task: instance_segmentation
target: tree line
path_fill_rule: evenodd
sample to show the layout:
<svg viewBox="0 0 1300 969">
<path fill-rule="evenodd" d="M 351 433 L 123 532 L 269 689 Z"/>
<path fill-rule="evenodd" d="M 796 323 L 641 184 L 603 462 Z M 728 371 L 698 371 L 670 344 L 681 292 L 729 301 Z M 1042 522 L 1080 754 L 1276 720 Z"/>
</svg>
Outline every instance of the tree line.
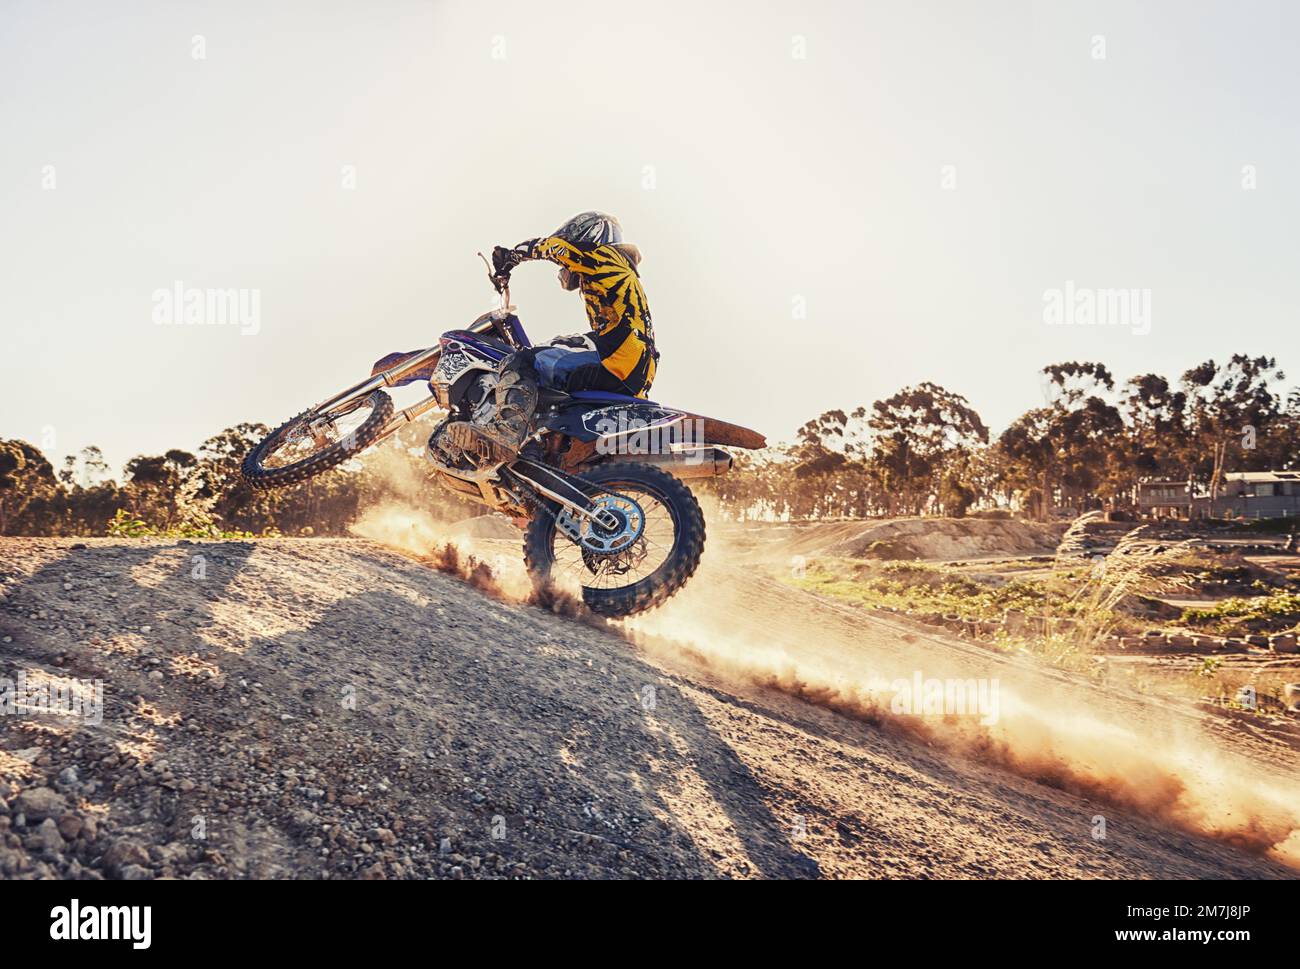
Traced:
<svg viewBox="0 0 1300 969">
<path fill-rule="evenodd" d="M 1094 362 L 1063 362 L 1043 368 L 1044 405 L 1023 413 L 995 438 L 965 397 L 928 381 L 852 410 L 830 410 L 803 424 L 794 441 L 739 457 L 734 472 L 703 485 L 731 518 L 803 519 L 931 514 L 961 516 L 978 509 L 1005 509 L 1040 518 L 1095 509 L 1130 509 L 1139 480 L 1183 481 L 1210 492 L 1232 471 L 1300 469 L 1300 388 L 1288 388 L 1275 358 L 1237 354 L 1223 363 L 1208 360 L 1173 379 L 1146 373 L 1119 383 L 1105 365 Z M 38 449 L 23 440 L 0 441 L 0 535 L 170 534 L 196 536 L 224 534 L 342 535 L 366 503 L 401 497 L 452 517 L 476 514 L 476 507 L 423 479 L 420 432 L 415 427 L 351 462 L 292 488 L 261 493 L 247 487 L 238 470 L 244 455 L 269 429 L 245 422 L 209 438 L 194 452 L 177 449 L 132 458 L 115 477 L 97 447 L 88 447 L 56 469 Z"/>
<path fill-rule="evenodd" d="M 462 517 L 476 513 L 460 499 L 438 487 L 424 485 L 417 428 L 406 428 L 363 456 L 302 483 L 280 490 L 258 491 L 247 486 L 239 470 L 244 456 L 270 430 L 262 424 L 241 423 L 207 439 L 194 453 L 176 448 L 159 455 L 142 455 L 128 460 L 119 478 L 112 475 L 98 447 L 88 447 L 55 469 L 40 451 L 25 441 L 0 441 L 0 535 L 165 535 L 191 537 L 243 535 L 343 535 L 365 505 L 391 499 L 418 500 L 433 512 Z"/>
<path fill-rule="evenodd" d="M 1100 362 L 1063 362 L 1042 368 L 1044 405 L 1026 411 L 995 438 L 965 397 L 930 382 L 905 388 L 890 397 L 850 411 L 831 410 L 804 424 L 794 442 L 742 460 L 743 473 L 718 479 L 714 486 L 723 505 L 747 515 L 785 519 L 933 514 L 961 517 L 973 509 L 1007 509 L 1040 519 L 1092 510 L 1133 510 L 1137 484 L 1147 479 L 1181 482 L 1215 494 L 1226 472 L 1300 469 L 1300 388 L 1288 387 L 1275 358 L 1235 354 L 1225 362 L 1206 361 L 1174 379 L 1148 372 L 1121 382 Z"/>
</svg>

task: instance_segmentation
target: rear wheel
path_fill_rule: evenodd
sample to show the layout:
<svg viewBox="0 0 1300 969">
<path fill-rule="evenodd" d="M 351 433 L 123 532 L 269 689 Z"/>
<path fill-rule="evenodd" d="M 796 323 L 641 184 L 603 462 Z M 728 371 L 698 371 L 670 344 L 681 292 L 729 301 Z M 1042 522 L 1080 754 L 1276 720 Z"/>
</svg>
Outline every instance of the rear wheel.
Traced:
<svg viewBox="0 0 1300 969">
<path fill-rule="evenodd" d="M 691 491 L 680 479 L 652 466 L 627 462 L 610 462 L 580 473 L 581 479 L 593 486 L 589 492 L 621 520 L 622 533 L 636 536 L 626 543 L 616 535 L 589 534 L 583 547 L 573 541 L 559 527 L 554 516 L 542 512 L 531 520 L 525 534 L 525 559 L 536 584 L 578 593 L 591 611 L 611 617 L 627 616 L 659 606 L 679 590 L 697 569 L 705 541 L 705 523 L 700 506 Z M 641 520 L 628 523 L 628 516 L 637 517 L 639 507 Z"/>
<path fill-rule="evenodd" d="M 273 431 L 246 455 L 241 469 L 244 478 L 252 488 L 265 489 L 281 487 L 301 482 L 336 466 L 364 450 L 378 439 L 393 413 L 393 400 L 381 389 L 369 394 L 348 399 L 325 411 L 315 410 L 304 412 Z"/>
</svg>

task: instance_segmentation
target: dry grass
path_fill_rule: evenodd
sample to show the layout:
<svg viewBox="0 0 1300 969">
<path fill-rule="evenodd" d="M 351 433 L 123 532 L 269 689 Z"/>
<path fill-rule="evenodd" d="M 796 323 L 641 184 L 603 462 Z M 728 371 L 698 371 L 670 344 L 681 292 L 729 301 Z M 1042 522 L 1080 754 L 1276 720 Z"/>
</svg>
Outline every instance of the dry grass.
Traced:
<svg viewBox="0 0 1300 969">
<path fill-rule="evenodd" d="M 1235 558 L 1226 565 L 1185 542 L 1171 543 L 1152 538 L 1147 526 L 1135 527 L 1121 537 L 1107 556 L 1092 548 L 1088 527 L 1101 519 L 1100 513 L 1088 513 L 1076 519 L 1064 533 L 1050 564 L 1045 563 L 1031 575 L 1002 576 L 985 564 L 975 572 L 951 565 L 916 562 L 883 564 L 851 559 L 824 558 L 810 563 L 800 577 L 781 577 L 800 588 L 865 607 L 899 607 L 913 612 L 955 614 L 965 619 L 997 619 L 1016 610 L 1021 616 L 1016 628 L 998 629 L 986 643 L 995 650 L 1033 657 L 1052 666 L 1143 693 L 1205 701 L 1242 710 L 1237 691 L 1250 686 L 1260 695 L 1260 713 L 1280 713 L 1281 705 L 1266 698 L 1284 696 L 1286 683 L 1300 681 L 1300 667 L 1264 671 L 1217 657 L 1172 656 L 1133 663 L 1102 650 L 1107 636 L 1136 634 L 1153 626 L 1141 601 L 1195 588 L 1205 578 L 1237 577 L 1245 567 Z M 1238 600 L 1231 600 L 1217 612 L 1232 613 Z M 1274 598 L 1282 603 L 1285 595 L 1275 592 Z"/>
<path fill-rule="evenodd" d="M 1187 587 L 1187 580 L 1179 574 L 1170 572 L 1166 567 L 1169 560 L 1184 554 L 1187 542 L 1166 546 L 1149 542 L 1144 535 L 1146 526 L 1140 526 L 1123 535 L 1110 555 L 1096 557 L 1094 565 L 1070 600 L 1071 611 L 1075 618 L 1074 638 L 1080 648 L 1091 647 L 1115 630 L 1119 623 L 1118 608 L 1128 597 L 1138 595 L 1151 597 Z M 1082 550 L 1081 535 L 1088 522 L 1096 520 L 1097 513 L 1090 513 L 1076 520 L 1067 531 L 1057 552 L 1058 568 L 1068 556 Z"/>
</svg>

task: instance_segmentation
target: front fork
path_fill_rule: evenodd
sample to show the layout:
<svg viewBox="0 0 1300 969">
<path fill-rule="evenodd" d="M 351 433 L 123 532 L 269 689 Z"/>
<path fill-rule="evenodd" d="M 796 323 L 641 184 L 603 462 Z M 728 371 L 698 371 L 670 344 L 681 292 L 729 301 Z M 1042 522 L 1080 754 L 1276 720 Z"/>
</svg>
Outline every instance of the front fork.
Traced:
<svg viewBox="0 0 1300 969">
<path fill-rule="evenodd" d="M 353 398 L 366 397 L 376 390 L 397 385 L 403 376 L 441 357 L 441 346 L 435 346 L 419 353 L 321 402 L 313 410 L 320 415 L 308 422 L 309 432 L 316 438 L 322 423 L 333 423 L 333 416 L 330 411 Z M 376 439 L 376 443 L 392 434 L 403 425 L 414 421 L 438 406 L 438 399 L 432 395 L 396 413 L 384 427 Z"/>
<path fill-rule="evenodd" d="M 382 388 L 395 386 L 408 374 L 440 359 L 442 351 L 440 344 L 418 353 L 324 401 L 315 408 L 316 412 L 327 411 L 354 396 L 364 396 Z M 384 439 L 406 424 L 413 422 L 440 405 L 435 395 L 431 394 L 427 398 L 394 414 L 375 441 Z M 468 327 L 471 332 L 479 333 L 498 332 L 501 326 L 500 319 L 513 311 L 514 307 L 509 304 L 508 286 L 503 296 L 503 304 L 499 309 L 483 316 Z"/>
</svg>

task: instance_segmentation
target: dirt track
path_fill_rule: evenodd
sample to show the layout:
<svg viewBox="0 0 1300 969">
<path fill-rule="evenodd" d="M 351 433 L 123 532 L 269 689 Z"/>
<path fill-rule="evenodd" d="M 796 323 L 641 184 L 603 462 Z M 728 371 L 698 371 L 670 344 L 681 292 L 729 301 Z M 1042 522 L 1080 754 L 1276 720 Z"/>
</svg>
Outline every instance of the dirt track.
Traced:
<svg viewBox="0 0 1300 969">
<path fill-rule="evenodd" d="M 1122 743 L 1072 747 L 1071 735 L 1025 744 L 1023 711 L 1010 710 L 1004 728 L 971 736 L 947 720 L 915 729 L 874 709 L 865 673 L 910 671 L 922 655 L 944 675 L 982 675 L 991 660 L 959 645 L 929 641 L 715 565 L 669 607 L 622 633 L 494 598 L 456 578 L 365 541 L 276 540 L 232 544 L 4 539 L 1 543 L 0 677 L 36 671 L 105 682 L 102 725 L 49 716 L 0 718 L 0 875 L 7 877 L 243 877 L 1290 877 L 1296 871 L 1261 853 L 1286 834 L 1287 819 L 1264 812 L 1240 830 L 1189 802 L 1146 760 L 1111 764 L 1144 780 L 1125 787 L 1086 759 L 1114 759 Z M 1260 743 L 1249 768 L 1267 783 L 1288 769 L 1290 751 Z M 1134 700 L 1102 694 L 1097 706 L 1123 718 Z M 797 621 L 781 632 L 772 617 L 793 612 Z M 1095 816 L 1106 817 L 1106 839 L 1093 839 Z"/>
</svg>

